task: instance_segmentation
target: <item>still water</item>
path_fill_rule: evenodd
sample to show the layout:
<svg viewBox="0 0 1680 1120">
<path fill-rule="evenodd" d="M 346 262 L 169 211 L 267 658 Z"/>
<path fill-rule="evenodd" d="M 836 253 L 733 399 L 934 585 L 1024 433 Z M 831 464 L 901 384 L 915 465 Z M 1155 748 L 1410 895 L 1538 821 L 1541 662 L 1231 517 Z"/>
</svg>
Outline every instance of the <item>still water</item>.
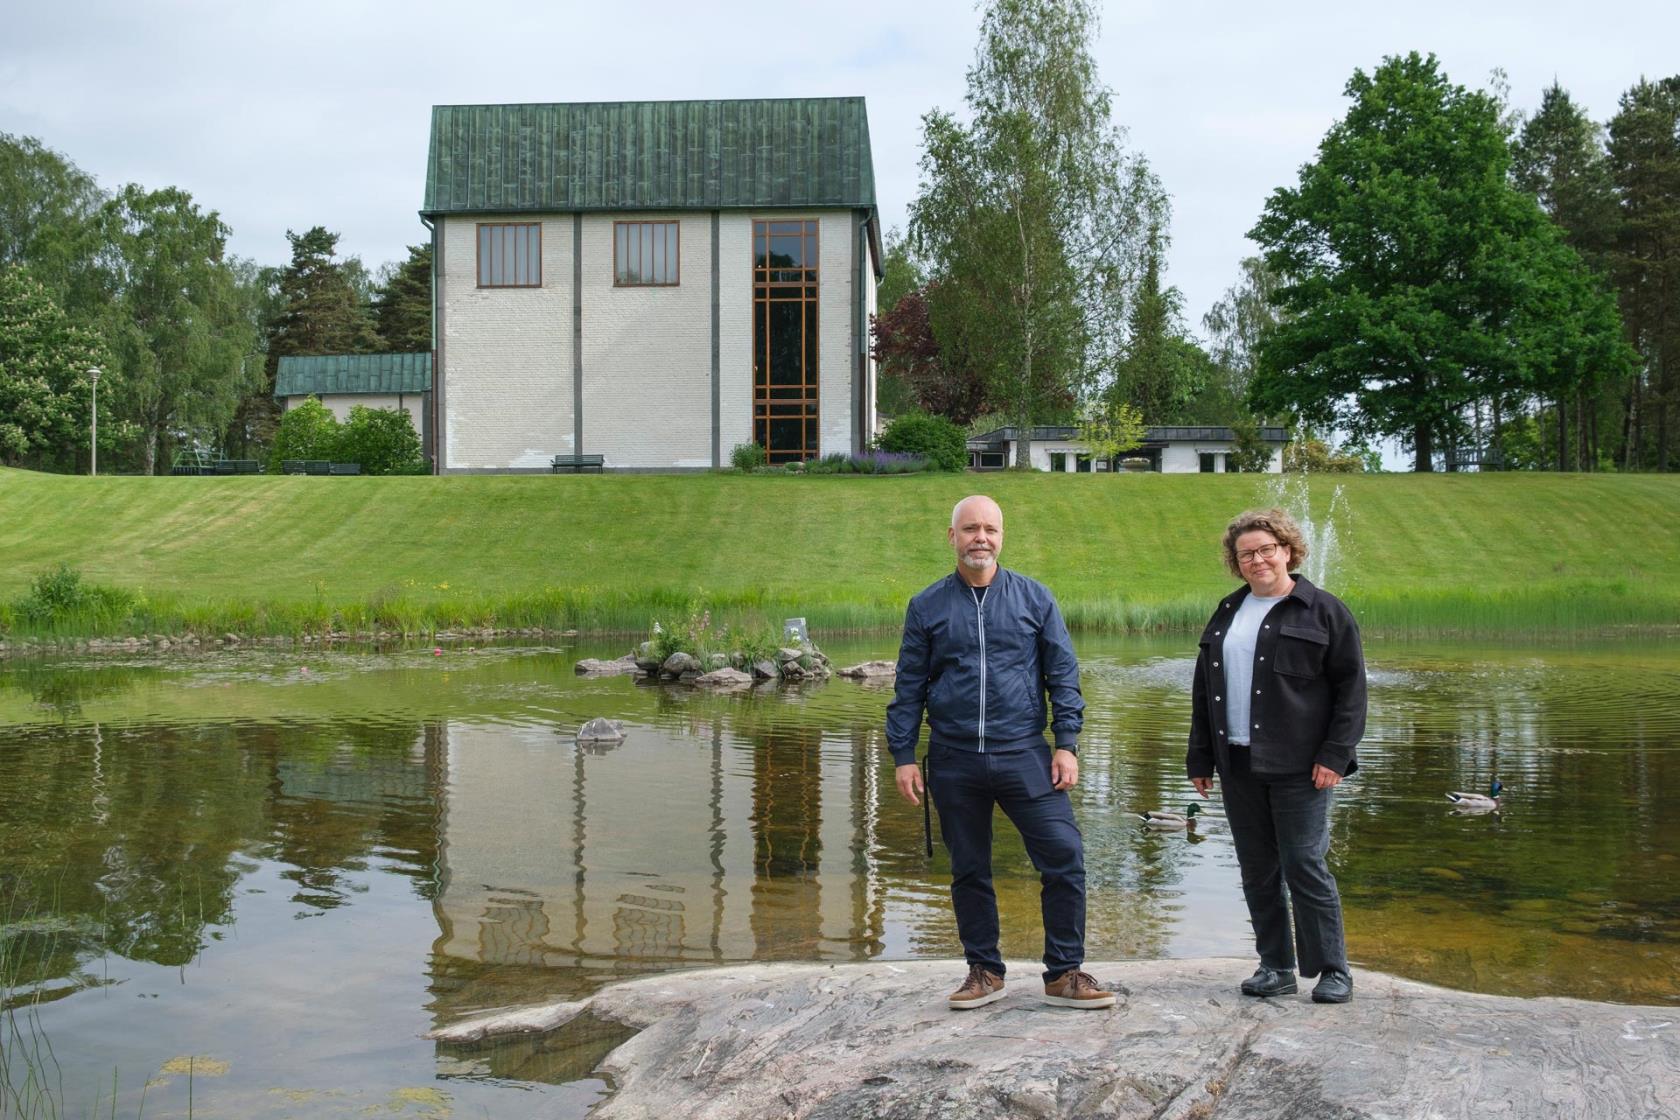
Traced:
<svg viewBox="0 0 1680 1120">
<path fill-rule="evenodd" d="M 576 997 L 622 977 L 730 962 L 961 957 L 945 894 L 948 862 L 923 856 L 921 814 L 898 800 L 880 728 L 889 691 L 844 681 L 726 696 L 571 673 L 574 659 L 622 652 L 597 643 L 571 647 L 287 653 L 254 651 L 158 662 L 74 661 L 0 665 L 0 1086 L 0 1117 L 98 1112 L 145 1116 L 580 1115 L 608 1089 L 589 1070 L 622 1036 L 590 1024 L 544 1038 L 456 1049 L 421 1040 L 423 1032 L 483 1008 Z M 1680 644 L 1669 638 L 1534 644 L 1371 643 L 1371 723 L 1358 776 L 1341 787 L 1333 814 L 1333 849 L 1354 965 L 1489 993 L 1680 1005 L 1680 823 L 1669 810 L 1680 789 Z M 1189 803 L 1182 767 L 1191 655 L 1182 637 L 1080 642 L 1089 712 L 1075 803 L 1087 843 L 1090 959 L 1252 955 L 1233 851 L 1216 800 L 1194 834 L 1143 831 L 1134 813 Z M 996 864 L 1008 957 L 1038 956 L 1037 881 L 1013 831 L 1002 827 Z M 1483 788 L 1496 773 L 1509 789 L 1499 815 L 1454 816 L 1443 792 Z M 595 715 L 627 721 L 624 744 L 579 750 L 572 732 Z M 892 636 L 827 644 L 837 664 L 893 654 Z"/>
</svg>

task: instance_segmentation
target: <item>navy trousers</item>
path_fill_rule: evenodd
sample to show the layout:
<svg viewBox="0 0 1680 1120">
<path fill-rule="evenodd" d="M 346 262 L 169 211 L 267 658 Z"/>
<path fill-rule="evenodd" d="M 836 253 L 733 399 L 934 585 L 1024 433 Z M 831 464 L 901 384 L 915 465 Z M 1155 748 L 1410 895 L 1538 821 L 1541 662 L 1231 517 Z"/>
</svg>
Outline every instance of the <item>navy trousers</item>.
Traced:
<svg viewBox="0 0 1680 1120">
<path fill-rule="evenodd" d="M 1239 863 L 1242 886 L 1263 967 L 1289 971 L 1298 964 L 1302 976 L 1316 976 L 1328 968 L 1348 971 L 1339 889 L 1326 861 L 1329 845 L 1328 814 L 1333 790 L 1315 790 L 1310 774 L 1273 774 L 1252 771 L 1234 747 L 1232 765 L 1220 774 L 1222 797 Z M 1291 903 L 1293 910 L 1293 939 L 1291 935 Z"/>
<path fill-rule="evenodd" d="M 1041 907 L 1044 930 L 1044 979 L 1048 981 L 1083 964 L 1086 899 L 1082 841 L 1067 792 L 1054 789 L 1050 775 L 1050 750 L 1046 748 L 986 754 L 938 747 L 929 751 L 928 786 L 952 863 L 952 900 L 966 961 L 1002 976 L 1006 970 L 999 952 L 999 921 L 992 875 L 992 826 L 994 805 L 1000 807 L 1023 836 L 1025 848 L 1041 878 Z"/>
</svg>

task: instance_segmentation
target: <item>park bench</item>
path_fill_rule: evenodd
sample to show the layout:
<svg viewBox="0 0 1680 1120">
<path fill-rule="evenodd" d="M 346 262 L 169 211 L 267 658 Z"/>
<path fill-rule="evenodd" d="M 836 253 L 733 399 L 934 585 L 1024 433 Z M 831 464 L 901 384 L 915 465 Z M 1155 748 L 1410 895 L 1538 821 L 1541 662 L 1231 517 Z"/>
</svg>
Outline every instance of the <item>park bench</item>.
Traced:
<svg viewBox="0 0 1680 1120">
<path fill-rule="evenodd" d="M 360 464 L 356 462 L 334 462 L 329 464 L 328 474 L 335 476 L 355 476 L 361 474 Z"/>
<path fill-rule="evenodd" d="M 234 460 L 222 459 L 212 464 L 211 473 L 218 475 L 260 474 L 262 469 L 260 461 L 255 460 Z"/>
<path fill-rule="evenodd" d="M 600 454 L 563 454 L 553 455 L 551 462 L 551 470 L 556 473 L 567 471 L 574 473 L 586 471 L 602 473 L 604 465 L 604 456 Z"/>
</svg>

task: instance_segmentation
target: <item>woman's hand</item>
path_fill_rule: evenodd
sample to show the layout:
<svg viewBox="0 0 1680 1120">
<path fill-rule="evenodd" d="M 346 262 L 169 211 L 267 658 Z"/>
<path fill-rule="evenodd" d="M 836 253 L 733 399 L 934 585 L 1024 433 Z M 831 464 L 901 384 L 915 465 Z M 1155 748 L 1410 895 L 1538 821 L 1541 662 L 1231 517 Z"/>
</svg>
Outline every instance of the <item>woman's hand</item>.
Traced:
<svg viewBox="0 0 1680 1120">
<path fill-rule="evenodd" d="M 1338 785 L 1342 779 L 1342 775 L 1329 768 L 1319 764 L 1314 764 L 1312 772 L 1313 781 L 1315 789 L 1321 790 Z"/>
</svg>

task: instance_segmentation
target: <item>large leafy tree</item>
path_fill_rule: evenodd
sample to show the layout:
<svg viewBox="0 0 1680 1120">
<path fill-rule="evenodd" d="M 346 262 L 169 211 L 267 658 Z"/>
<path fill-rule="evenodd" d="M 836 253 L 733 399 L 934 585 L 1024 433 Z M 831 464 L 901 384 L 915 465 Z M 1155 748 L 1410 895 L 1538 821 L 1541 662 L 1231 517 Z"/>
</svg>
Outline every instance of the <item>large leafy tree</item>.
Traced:
<svg viewBox="0 0 1680 1120">
<path fill-rule="evenodd" d="M 1165 224 L 1166 196 L 1142 159 L 1125 150 L 1122 133 L 1112 122 L 1109 90 L 1100 82 L 1090 48 L 1097 17 L 1092 0 L 990 0 L 984 11 L 976 60 L 968 73 L 968 123 L 938 109 L 925 115 L 921 189 L 911 207 L 910 234 L 935 286 L 928 289 L 931 324 L 942 349 L 965 355 L 985 382 L 992 404 L 1022 427 L 1066 416 L 1082 394 L 1112 374 L 1124 336 L 1127 297 L 1135 284 L 1148 232 Z"/>
<path fill-rule="evenodd" d="M 104 288 L 100 267 L 103 245 L 99 217 L 105 197 L 93 179 L 66 158 L 32 138 L 0 133 L 0 265 L 27 264 L 35 281 L 43 285 L 55 303 L 77 317 L 102 303 Z"/>
<path fill-rule="evenodd" d="M 1175 287 L 1161 287 L 1161 247 L 1158 234 L 1151 232 L 1141 281 L 1131 304 L 1126 341 L 1108 390 L 1109 408 L 1122 403 L 1133 405 L 1147 422 L 1170 423 L 1185 419 L 1186 408 L 1207 387 L 1211 367 L 1204 351 L 1186 336 L 1182 320 L 1182 296 Z"/>
<path fill-rule="evenodd" d="M 124 385 L 113 404 L 120 417 L 134 423 L 139 435 L 138 460 L 143 473 L 156 473 L 161 454 L 179 442 L 216 442 L 239 402 L 260 376 L 255 338 L 238 289 L 238 280 L 224 253 L 228 230 L 215 211 L 202 212 L 187 192 L 172 187 L 151 192 L 131 183 L 106 204 L 102 213 L 103 234 L 111 250 L 113 298 L 106 334 L 123 371 Z"/>
<path fill-rule="evenodd" d="M 402 353 L 419 353 L 432 351 L 432 279 L 433 247 L 429 244 L 408 247 L 408 258 L 397 266 L 381 269 L 381 279 L 374 298 L 375 329 L 385 350 Z"/>
<path fill-rule="evenodd" d="M 1266 265 L 1287 279 L 1276 295 L 1283 319 L 1262 336 L 1250 402 L 1262 412 L 1296 411 L 1308 423 L 1336 426 L 1358 438 L 1399 435 L 1414 451 L 1416 470 L 1431 470 L 1434 452 L 1464 433 L 1463 411 L 1474 401 L 1522 392 L 1544 379 L 1583 375 L 1566 353 L 1600 356 L 1620 354 L 1602 335 L 1607 320 L 1587 305 L 1603 297 L 1580 279 L 1583 265 L 1533 199 L 1509 182 L 1509 142 L 1496 98 L 1451 84 L 1434 59 L 1414 54 L 1386 59 L 1372 74 L 1357 70 L 1345 88 L 1352 105 L 1321 141 L 1317 158 L 1301 169 L 1298 186 L 1275 191 L 1250 235 L 1264 248 Z"/>
<path fill-rule="evenodd" d="M 73 470 L 88 447 L 93 392 L 87 371 L 98 367 L 107 377 L 103 383 L 107 401 L 120 385 L 114 363 L 96 332 L 76 326 L 22 264 L 0 265 L 0 464 L 51 470 Z M 108 448 L 125 434 L 117 424 L 108 423 L 101 429 L 102 443 Z"/>
<path fill-rule="evenodd" d="M 1609 126 L 1608 158 L 1621 201 L 1621 221 L 1613 265 L 1629 332 L 1641 356 L 1641 375 L 1630 379 L 1624 414 L 1623 442 L 1626 467 L 1650 464 L 1663 471 L 1670 469 L 1674 410 L 1680 387 L 1680 76 L 1640 82 L 1625 93 Z M 1648 440 L 1653 433 L 1656 443 L 1647 456 Z"/>
<path fill-rule="evenodd" d="M 1609 269 L 1620 222 L 1614 185 L 1603 147 L 1603 131 L 1556 81 L 1543 91 L 1540 109 L 1523 120 L 1513 148 L 1512 177 L 1519 188 L 1534 196 L 1590 269 L 1601 274 Z M 1574 463 L 1588 469 L 1597 459 L 1599 411 L 1593 378 L 1561 382 L 1566 395 L 1552 400 L 1557 467 L 1567 469 Z M 1575 441 L 1569 440 L 1570 416 L 1575 418 Z M 1493 401 L 1496 412 L 1505 402 Z"/>
<path fill-rule="evenodd" d="M 891 309 L 877 315 L 872 325 L 872 349 L 880 370 L 884 397 L 883 408 L 896 416 L 915 409 L 945 418 L 965 427 L 987 409 L 987 385 L 970 364 L 962 361 L 940 345 L 931 324 L 928 289 L 918 288 L 905 292 Z"/>
<path fill-rule="evenodd" d="M 382 346 L 365 293 L 372 287 L 359 261 L 339 259 L 336 254 L 338 235 L 318 225 L 300 234 L 287 231 L 292 253 L 290 264 L 274 279 L 275 287 L 262 316 L 267 324 L 260 380 L 244 395 L 235 414 L 228 439 L 230 446 L 259 447 L 272 444 L 280 413 L 273 396 L 279 360 L 282 356 L 378 352 Z M 419 349 L 430 350 L 428 317 L 427 343 Z"/>
</svg>

